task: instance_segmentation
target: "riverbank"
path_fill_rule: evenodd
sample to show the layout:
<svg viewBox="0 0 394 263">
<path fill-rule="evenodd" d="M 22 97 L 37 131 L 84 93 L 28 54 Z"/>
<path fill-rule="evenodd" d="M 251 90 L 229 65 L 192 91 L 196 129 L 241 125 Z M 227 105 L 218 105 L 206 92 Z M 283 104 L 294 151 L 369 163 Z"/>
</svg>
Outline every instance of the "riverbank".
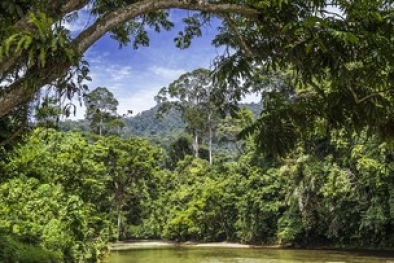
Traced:
<svg viewBox="0 0 394 263">
<path fill-rule="evenodd" d="M 317 246 L 301 247 L 297 247 L 290 244 L 284 245 L 251 245 L 239 243 L 231 242 L 193 242 L 189 241 L 185 242 L 181 242 L 158 240 L 133 240 L 131 241 L 125 241 L 113 243 L 109 245 L 110 251 L 117 251 L 133 249 L 145 249 L 167 247 L 190 247 L 217 248 L 235 248 L 233 249 L 242 248 L 253 248 L 272 249 L 301 250 L 305 250 L 312 251 L 310 250 L 331 251 L 343 251 L 356 253 L 360 255 L 367 255 L 373 253 L 381 256 L 392 257 L 394 250 L 388 249 L 365 248 L 353 247 Z"/>
<path fill-rule="evenodd" d="M 138 248 L 144 248 L 167 247 L 174 246 L 183 247 L 200 247 L 221 248 L 279 248 L 284 248 L 284 246 L 260 246 L 243 244 L 239 243 L 223 242 L 211 242 L 207 243 L 191 242 L 175 242 L 171 241 L 153 240 L 138 240 L 136 241 L 129 241 L 113 243 L 109 246 L 111 251 L 115 251 L 131 249 Z"/>
</svg>

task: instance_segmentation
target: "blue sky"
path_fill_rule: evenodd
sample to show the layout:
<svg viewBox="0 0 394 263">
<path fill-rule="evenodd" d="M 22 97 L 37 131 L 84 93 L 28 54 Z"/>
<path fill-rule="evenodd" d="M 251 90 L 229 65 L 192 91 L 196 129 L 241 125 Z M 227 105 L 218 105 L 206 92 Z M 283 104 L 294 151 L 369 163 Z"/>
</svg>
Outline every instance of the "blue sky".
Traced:
<svg viewBox="0 0 394 263">
<path fill-rule="evenodd" d="M 170 10 L 171 21 L 175 23 L 175 27 L 169 32 L 164 31 L 160 33 L 149 30 L 150 47 L 141 47 L 137 50 L 133 49 L 132 45 L 119 49 L 119 44 L 107 35 L 94 44 L 85 55 L 85 59 L 90 63 L 90 75 L 94 81 L 87 83 L 91 91 L 100 86 L 109 89 L 119 101 L 118 114 L 126 114 L 128 110 L 132 110 L 134 115 L 142 111 L 147 110 L 155 105 L 154 97 L 162 87 L 167 86 L 182 74 L 201 67 L 209 68 L 215 56 L 222 54 L 223 49 L 218 49 L 210 44 L 216 33 L 219 20 L 211 27 L 206 26 L 203 30 L 203 36 L 194 40 L 188 49 L 182 50 L 175 47 L 174 39 L 183 27 L 182 19 L 192 12 L 179 10 Z M 75 36 L 95 19 L 90 19 L 89 11 L 85 8 L 79 14 L 79 18 L 71 23 L 64 22 L 66 26 Z M 243 102 L 259 101 L 259 96 L 254 94 L 244 98 Z M 85 113 L 85 107 L 79 107 L 76 118 L 83 118 Z M 340 9 L 330 6 L 327 10 L 331 12 L 341 14 Z"/>
<path fill-rule="evenodd" d="M 217 25 L 203 28 L 203 37 L 195 39 L 192 44 L 188 49 L 183 50 L 176 48 L 173 40 L 184 26 L 181 21 L 182 17 L 187 16 L 187 11 L 177 10 L 171 11 L 171 19 L 177 25 L 169 32 L 164 31 L 160 33 L 149 32 L 150 42 L 150 47 L 141 47 L 137 50 L 133 49 L 132 45 L 119 49 L 119 44 L 108 36 L 101 39 L 92 46 L 85 55 L 85 59 L 90 63 L 90 75 L 94 81 L 87 83 L 91 91 L 99 86 L 107 87 L 113 93 L 119 102 L 118 113 L 123 114 L 130 110 L 135 114 L 145 110 L 149 109 L 155 105 L 154 97 L 162 87 L 166 86 L 176 79 L 182 74 L 200 67 L 209 68 L 215 56 L 222 53 L 224 49 L 218 49 L 210 44 L 215 35 Z M 87 14 L 81 14 L 79 20 L 67 25 L 72 32 L 76 33 L 85 27 L 89 22 L 89 18 Z M 80 107 L 77 111 L 77 118 L 83 118 L 85 109 Z M 250 97 L 248 100 L 257 100 Z"/>
</svg>

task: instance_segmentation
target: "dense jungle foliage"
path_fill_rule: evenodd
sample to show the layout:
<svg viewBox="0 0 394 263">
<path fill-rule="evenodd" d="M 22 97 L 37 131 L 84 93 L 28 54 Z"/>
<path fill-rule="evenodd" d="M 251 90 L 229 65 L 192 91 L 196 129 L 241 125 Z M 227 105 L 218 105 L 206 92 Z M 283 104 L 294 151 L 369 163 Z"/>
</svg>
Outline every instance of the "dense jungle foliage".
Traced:
<svg viewBox="0 0 394 263">
<path fill-rule="evenodd" d="M 97 262 L 107 255 L 109 242 L 134 238 L 159 238 L 180 241 L 235 241 L 256 244 L 280 244 L 292 246 L 320 246 L 394 249 L 394 94 L 393 90 L 394 40 L 394 7 L 392 1 L 304 0 L 236 0 L 206 1 L 184 0 L 1 0 L 0 8 L 0 263 L 77 262 Z M 225 50 L 212 60 L 212 71 L 198 69 L 184 74 L 159 91 L 155 98 L 162 116 L 178 111 L 184 126 L 174 125 L 168 140 L 158 133 L 160 125 L 149 131 L 150 125 L 138 127 L 140 135 L 156 135 L 152 141 L 125 133 L 127 125 L 117 113 L 118 101 L 108 89 L 100 86 L 88 93 L 89 66 L 83 54 L 107 33 L 122 46 L 130 44 L 135 48 L 149 45 L 149 33 L 171 30 L 175 26 L 170 11 L 174 9 L 191 10 L 183 13 L 184 28 L 173 41 L 179 49 L 189 48 L 193 39 L 202 35 L 206 25 L 219 23 L 212 44 Z M 60 114 L 71 116 L 75 111 L 74 99 L 85 100 L 86 120 L 78 122 L 81 131 L 64 131 L 56 130 Z M 262 106 L 257 120 L 249 109 L 236 106 L 244 96 L 251 93 L 261 94 Z M 79 23 L 81 12 L 89 16 L 89 22 L 80 32 L 70 32 L 65 24 Z"/>
<path fill-rule="evenodd" d="M 343 130 L 333 130 L 325 141 L 320 140 L 306 150 L 301 144 L 284 158 L 273 158 L 258 152 L 252 136 L 245 140 L 235 159 L 229 160 L 222 155 L 217 155 L 212 165 L 206 160 L 176 151 L 180 155 L 175 167 L 167 160 L 169 153 L 143 139 L 132 137 L 125 139 L 116 136 L 104 137 L 90 133 L 57 131 L 45 128 L 37 128 L 8 154 L 1 164 L 0 205 L 1 243 L 6 244 L 1 250 L 0 258 L 2 262 L 68 262 L 95 261 L 107 254 L 107 242 L 137 238 L 149 238 L 182 241 L 231 241 L 255 244 L 278 244 L 300 246 L 317 246 L 379 248 L 393 249 L 394 236 L 391 230 L 394 226 L 394 154 L 388 145 L 365 133 L 350 134 Z M 240 112 L 252 112 L 244 108 Z"/>
</svg>

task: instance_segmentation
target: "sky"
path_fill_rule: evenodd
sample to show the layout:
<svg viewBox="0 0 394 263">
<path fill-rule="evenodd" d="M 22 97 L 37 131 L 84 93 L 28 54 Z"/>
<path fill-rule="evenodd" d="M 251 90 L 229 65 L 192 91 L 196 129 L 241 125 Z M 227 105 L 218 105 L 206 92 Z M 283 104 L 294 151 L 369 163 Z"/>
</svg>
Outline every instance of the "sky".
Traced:
<svg viewBox="0 0 394 263">
<path fill-rule="evenodd" d="M 188 14 L 187 11 L 177 10 L 171 10 L 170 17 L 176 26 L 169 32 L 163 31 L 159 33 L 149 30 L 150 43 L 149 47 L 141 47 L 136 50 L 130 45 L 120 49 L 117 41 L 112 39 L 107 35 L 94 44 L 85 55 L 85 60 L 89 62 L 92 82 L 87 83 L 90 90 L 100 87 L 107 87 L 119 101 L 118 114 L 125 114 L 128 110 L 132 110 L 134 115 L 151 108 L 156 105 L 154 97 L 162 87 L 167 86 L 182 74 L 201 67 L 210 68 L 212 61 L 216 55 L 222 54 L 223 50 L 215 48 L 211 43 L 216 33 L 218 22 L 215 26 L 203 28 L 203 36 L 194 40 L 189 48 L 183 50 L 176 48 L 173 40 L 184 27 L 181 18 Z M 90 22 L 88 12 L 80 13 L 79 20 L 65 26 L 74 34 L 78 34 Z M 83 107 L 77 109 L 76 119 L 83 118 L 85 111 Z M 249 97 L 244 101 L 257 101 L 256 96 Z"/>
</svg>

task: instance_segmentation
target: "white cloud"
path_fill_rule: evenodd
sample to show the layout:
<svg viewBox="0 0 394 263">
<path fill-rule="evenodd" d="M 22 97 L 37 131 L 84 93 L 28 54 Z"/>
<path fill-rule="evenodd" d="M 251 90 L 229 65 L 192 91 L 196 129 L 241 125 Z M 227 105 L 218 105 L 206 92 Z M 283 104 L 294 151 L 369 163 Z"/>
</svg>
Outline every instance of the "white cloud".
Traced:
<svg viewBox="0 0 394 263">
<path fill-rule="evenodd" d="M 118 114 L 122 115 L 131 110 L 136 114 L 149 109 L 156 105 L 154 98 L 161 87 L 166 85 L 176 77 L 184 71 L 155 67 L 154 72 L 150 70 L 143 72 L 128 65 L 124 66 L 117 64 L 107 66 L 103 63 L 97 64 L 92 63 L 91 72 L 92 82 L 88 83 L 90 90 L 92 90 L 99 86 L 108 88 L 119 102 L 118 110 Z M 85 110 L 83 107 L 78 110 L 77 118 L 83 118 L 84 113 L 80 114 L 78 113 Z"/>
<path fill-rule="evenodd" d="M 65 21 L 63 24 L 64 27 L 68 30 L 72 32 L 77 32 L 81 31 L 85 28 L 85 24 L 82 23 L 78 21 L 74 21 L 70 22 Z"/>
<path fill-rule="evenodd" d="M 149 69 L 151 73 L 169 81 L 171 81 L 175 80 L 181 75 L 185 73 L 186 73 L 186 71 L 182 69 L 176 69 L 168 68 L 160 66 L 153 66 Z"/>
<path fill-rule="evenodd" d="M 85 56 L 90 65 L 90 75 L 93 81 L 87 84 L 92 90 L 99 86 L 106 87 L 112 92 L 119 102 L 118 113 L 121 115 L 126 114 L 128 110 L 132 110 L 134 114 L 147 110 L 156 105 L 154 98 L 162 87 L 167 85 L 187 71 L 183 69 L 162 66 L 161 63 L 150 63 L 146 65 L 140 65 L 115 59 L 111 53 L 107 52 L 100 53 L 92 50 Z M 83 117 L 83 115 L 78 114 L 78 117 Z"/>
<path fill-rule="evenodd" d="M 102 52 L 100 53 L 89 50 L 86 56 L 88 59 L 89 64 L 93 64 L 92 65 L 96 64 L 96 65 L 101 63 L 111 54 L 108 52 Z"/>
<path fill-rule="evenodd" d="M 101 67 L 100 71 L 100 75 L 104 75 L 102 76 L 108 80 L 106 81 L 111 81 L 111 83 L 116 83 L 124 81 L 126 79 L 130 78 L 134 72 L 133 71 L 131 66 L 113 65 L 109 65 L 111 66 L 105 66 Z"/>
<path fill-rule="evenodd" d="M 147 88 L 138 92 L 131 94 L 130 92 L 129 96 L 126 96 L 118 98 L 119 102 L 118 113 L 121 114 L 125 114 L 129 111 L 127 110 L 132 110 L 133 112 L 133 116 L 145 110 L 147 110 L 155 106 L 156 102 L 154 101 L 154 97 L 156 96 L 158 92 L 158 88 L 157 87 L 153 87 L 151 88 Z"/>
</svg>

